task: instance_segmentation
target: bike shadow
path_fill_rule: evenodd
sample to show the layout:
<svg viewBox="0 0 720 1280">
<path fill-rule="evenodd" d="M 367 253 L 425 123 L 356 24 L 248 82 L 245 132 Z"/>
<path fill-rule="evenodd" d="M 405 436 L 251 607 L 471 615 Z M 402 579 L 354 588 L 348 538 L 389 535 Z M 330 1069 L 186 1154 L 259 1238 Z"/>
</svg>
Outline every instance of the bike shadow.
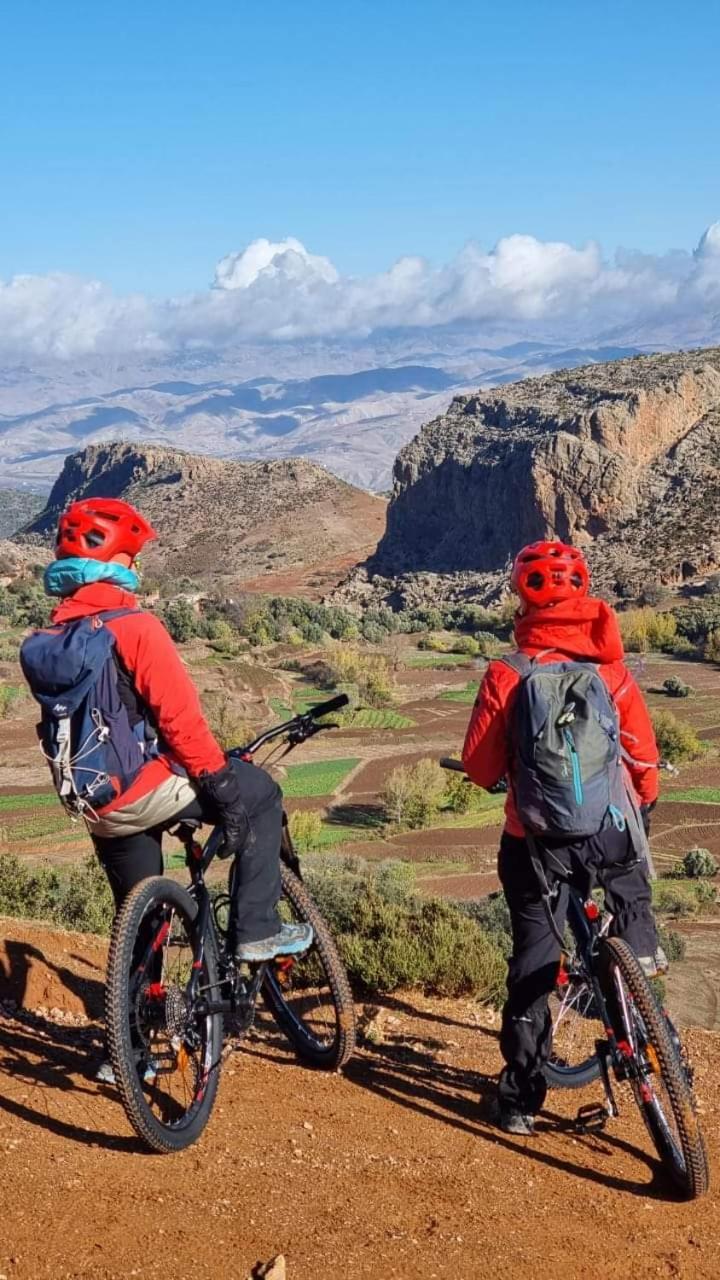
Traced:
<svg viewBox="0 0 720 1280">
<path fill-rule="evenodd" d="M 582 1155 L 576 1160 L 540 1145 L 535 1141 L 506 1135 L 497 1127 L 496 1078 L 440 1061 L 431 1053 L 419 1053 L 402 1046 L 384 1044 L 379 1046 L 365 1045 L 363 1052 L 349 1062 L 344 1069 L 345 1078 L 355 1085 L 425 1117 L 445 1123 L 476 1138 L 490 1142 L 543 1167 L 555 1169 L 577 1179 L 634 1196 L 669 1201 L 677 1198 L 656 1159 L 631 1142 L 607 1131 L 589 1133 L 574 1129 L 572 1121 L 545 1110 L 537 1123 L 538 1138 L 555 1134 L 571 1136 L 580 1154 L 584 1151 L 609 1157 L 622 1152 L 651 1170 L 652 1176 L 649 1182 L 590 1167 L 582 1159 Z"/>
<path fill-rule="evenodd" d="M 0 1072 L 13 1082 L 13 1088 L 0 1088 L 0 1109 L 31 1125 L 70 1140 L 111 1150 L 137 1152 L 145 1150 L 137 1139 L 106 1132 L 96 1127 L 98 1104 L 104 1093 L 90 1078 L 93 1066 L 104 1048 L 103 1028 L 96 1021 L 89 1024 L 63 1023 L 22 1007 L 29 990 L 32 966 L 36 963 L 53 975 L 76 997 L 85 1018 L 96 1019 L 103 1012 L 104 980 L 79 975 L 49 959 L 41 949 L 25 942 L 8 940 L 4 944 L 5 959 L 0 959 Z M 68 1111 L 80 1112 L 79 1120 L 66 1118 Z"/>
</svg>

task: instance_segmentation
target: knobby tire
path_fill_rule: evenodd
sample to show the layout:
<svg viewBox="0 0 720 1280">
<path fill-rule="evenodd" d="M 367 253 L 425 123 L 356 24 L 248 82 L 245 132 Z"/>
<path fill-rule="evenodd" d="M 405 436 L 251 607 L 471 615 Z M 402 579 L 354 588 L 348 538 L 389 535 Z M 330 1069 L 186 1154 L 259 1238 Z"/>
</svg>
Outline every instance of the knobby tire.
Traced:
<svg viewBox="0 0 720 1280">
<path fill-rule="evenodd" d="M 138 1069 L 137 1050 L 132 1041 L 131 1028 L 133 1017 L 131 988 L 138 936 L 144 923 L 152 913 L 153 905 L 171 907 L 186 927 L 190 937 L 198 906 L 188 892 L 175 882 L 163 877 L 153 877 L 140 882 L 126 898 L 114 922 L 110 945 L 105 996 L 105 1017 L 109 1052 L 121 1100 L 129 1120 L 141 1140 L 158 1153 L 179 1152 L 198 1140 L 209 1119 L 217 1094 L 223 1031 L 222 1014 L 208 1015 L 209 1034 L 204 1037 L 205 1054 L 210 1066 L 201 1098 L 196 1096 L 186 1114 L 176 1123 L 165 1124 L 150 1108 Z M 218 977 L 213 931 L 207 934 L 201 985 L 217 990 Z"/>
<path fill-rule="evenodd" d="M 709 1186 L 709 1170 L 706 1150 L 696 1113 L 693 1093 L 678 1051 L 671 1037 L 667 1022 L 634 953 L 627 943 L 617 938 L 606 938 L 601 945 L 601 978 L 605 995 L 610 1009 L 618 1008 L 613 976 L 613 967 L 617 968 L 644 1026 L 644 1033 L 635 1019 L 632 1030 L 618 1025 L 616 1033 L 620 1039 L 629 1033 L 647 1034 L 646 1043 L 651 1046 L 657 1064 L 656 1069 L 669 1100 L 680 1143 L 682 1163 L 678 1162 L 665 1128 L 663 1107 L 652 1091 L 653 1072 L 649 1078 L 651 1096 L 643 1098 L 640 1082 L 630 1080 L 634 1094 L 653 1143 L 663 1165 L 681 1191 L 689 1198 L 697 1198 L 705 1193 Z"/>
<path fill-rule="evenodd" d="M 262 989 L 263 998 L 278 1026 L 290 1042 L 301 1060 L 307 1065 L 327 1070 L 337 1070 L 347 1062 L 354 1051 L 356 1036 L 355 1008 L 346 970 L 326 922 L 301 880 L 283 862 L 281 869 L 283 895 L 289 902 L 299 919 L 313 925 L 314 941 L 309 956 L 315 954 L 325 975 L 334 1011 L 334 1027 L 332 1040 L 328 1043 L 314 1035 L 311 1029 L 293 1011 L 284 997 L 281 984 L 272 966 L 268 966 Z"/>
</svg>

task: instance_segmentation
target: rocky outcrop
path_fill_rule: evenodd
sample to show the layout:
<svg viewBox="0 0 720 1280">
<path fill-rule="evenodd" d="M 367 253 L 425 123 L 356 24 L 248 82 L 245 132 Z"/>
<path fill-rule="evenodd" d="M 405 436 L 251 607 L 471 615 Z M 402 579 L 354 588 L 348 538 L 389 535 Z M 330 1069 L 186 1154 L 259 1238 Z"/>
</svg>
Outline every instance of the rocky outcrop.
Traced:
<svg viewBox="0 0 720 1280">
<path fill-rule="evenodd" d="M 252 578 L 256 590 L 267 580 L 267 589 L 272 591 L 272 576 L 285 575 L 284 587 L 292 586 L 292 574 L 316 568 L 319 574 L 329 562 L 342 561 L 344 569 L 373 550 L 384 525 L 385 501 L 343 482 L 319 466 L 299 459 L 251 463 L 227 461 L 154 446 L 115 443 L 90 447 L 67 458 L 43 512 L 23 530 L 22 538 L 29 541 L 45 538 L 54 530 L 59 513 L 74 499 L 100 495 L 124 498 L 138 507 L 159 532 L 159 543 L 149 544 L 143 559 L 149 576 L 239 585 Z"/>
<path fill-rule="evenodd" d="M 584 546 L 594 568 L 596 584 L 611 593 L 634 594 L 650 582 L 673 582 L 720 564 L 720 349 L 709 350 L 639 357 L 557 373 L 453 400 L 446 414 L 429 423 L 397 457 L 386 531 L 375 555 L 344 593 L 346 598 L 371 594 L 410 601 L 418 596 L 422 580 L 436 598 L 473 594 L 490 599 L 498 592 L 510 560 L 521 545 L 538 538 L 559 538 Z"/>
</svg>

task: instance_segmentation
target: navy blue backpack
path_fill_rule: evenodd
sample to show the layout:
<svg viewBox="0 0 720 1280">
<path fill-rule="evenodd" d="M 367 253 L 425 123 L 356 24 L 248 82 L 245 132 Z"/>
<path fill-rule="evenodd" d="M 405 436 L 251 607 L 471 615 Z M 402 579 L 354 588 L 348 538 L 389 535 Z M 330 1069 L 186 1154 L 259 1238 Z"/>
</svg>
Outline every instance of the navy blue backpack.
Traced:
<svg viewBox="0 0 720 1280">
<path fill-rule="evenodd" d="M 32 694 L 41 707 L 41 720 L 37 728 L 41 747 L 50 765 L 54 784 L 63 805 L 72 816 L 92 818 L 131 784 L 149 755 L 156 754 L 156 743 L 149 738 L 146 721 L 140 718 L 135 724 L 120 694 L 118 666 L 114 655 L 115 637 L 105 622 L 135 611 L 121 608 L 35 631 L 21 645 L 20 662 Z"/>
</svg>

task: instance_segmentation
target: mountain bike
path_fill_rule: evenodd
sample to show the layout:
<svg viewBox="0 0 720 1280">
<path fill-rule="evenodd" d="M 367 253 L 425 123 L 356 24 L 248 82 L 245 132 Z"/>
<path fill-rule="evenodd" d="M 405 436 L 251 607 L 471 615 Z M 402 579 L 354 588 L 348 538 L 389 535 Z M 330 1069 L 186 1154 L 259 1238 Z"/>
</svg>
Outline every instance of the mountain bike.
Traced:
<svg viewBox="0 0 720 1280">
<path fill-rule="evenodd" d="M 125 900 L 114 922 L 109 952 L 105 1012 L 109 1051 L 122 1103 L 135 1132 L 151 1149 L 163 1153 L 180 1151 L 197 1140 L 208 1122 L 217 1094 L 225 1036 L 240 1039 L 252 1028 L 258 999 L 262 1000 L 304 1064 L 333 1071 L 346 1064 L 355 1047 L 355 1011 L 347 974 L 327 925 L 305 887 L 285 814 L 281 848 L 282 897 L 279 908 L 282 919 L 311 923 L 314 943 L 303 954 L 252 965 L 237 962 L 227 942 L 233 880 L 231 871 L 229 893 L 212 893 L 204 877 L 215 855 L 222 854 L 222 830 L 215 827 L 204 846 L 198 841 L 199 822 L 181 822 L 173 830 L 184 846 L 190 882 L 186 888 L 168 877 L 153 877 L 140 882 Z M 346 695 L 340 695 L 270 729 L 246 746 L 228 753 L 250 763 L 261 748 L 274 742 L 285 754 L 318 733 L 336 726 L 325 718 L 349 703 Z"/>
<path fill-rule="evenodd" d="M 554 1087 L 576 1088 L 601 1079 L 605 1097 L 604 1106 L 582 1106 L 578 1115 L 579 1127 L 598 1128 L 619 1115 L 614 1085 L 627 1085 L 638 1106 L 660 1161 L 680 1191 L 689 1198 L 697 1198 L 709 1189 L 709 1170 L 706 1150 L 697 1115 L 692 1086 L 692 1071 L 676 1030 L 657 999 L 630 946 L 624 940 L 610 935 L 611 918 L 598 903 L 589 874 L 583 884 L 576 868 L 571 881 L 567 873 L 569 899 L 566 934 L 558 927 L 540 849 L 530 847 L 548 922 L 562 952 L 552 1009 L 554 1039 L 552 1056 L 546 1067 L 546 1078 Z M 462 770 L 461 762 L 442 759 L 443 766 Z M 565 869 L 553 867 L 554 875 Z"/>
</svg>

